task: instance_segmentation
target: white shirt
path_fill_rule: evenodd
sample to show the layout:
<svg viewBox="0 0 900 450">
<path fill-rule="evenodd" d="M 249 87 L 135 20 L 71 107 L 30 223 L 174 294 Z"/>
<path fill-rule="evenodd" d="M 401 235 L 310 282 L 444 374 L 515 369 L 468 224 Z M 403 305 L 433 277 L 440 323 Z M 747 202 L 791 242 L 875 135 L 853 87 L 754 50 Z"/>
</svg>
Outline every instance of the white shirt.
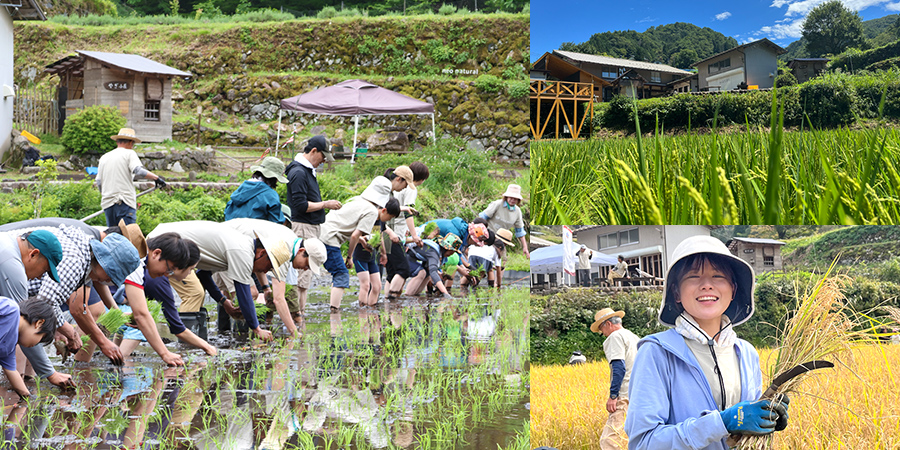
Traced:
<svg viewBox="0 0 900 450">
<path fill-rule="evenodd" d="M 349 241 L 351 235 L 355 230 L 359 230 L 366 234 L 370 234 L 378 218 L 379 208 L 371 202 L 360 197 L 356 197 L 344 205 L 338 210 L 331 210 L 326 216 L 326 220 L 321 226 L 319 238 L 327 245 L 339 248 L 343 242 Z"/>
<path fill-rule="evenodd" d="M 101 156 L 98 165 L 98 173 L 96 177 L 96 183 L 100 186 L 101 194 L 101 208 L 106 209 L 121 201 L 132 208 L 137 208 L 136 195 L 133 184 L 134 170 L 142 165 L 135 151 L 119 147 Z"/>
<path fill-rule="evenodd" d="M 249 237 L 222 223 L 207 221 L 186 221 L 160 224 L 147 236 L 147 240 L 167 232 L 174 232 L 196 243 L 200 249 L 201 256 L 197 268 L 214 272 L 223 272 L 226 277 L 240 283 L 249 285 L 253 284 L 251 277 L 255 255 L 254 246 L 255 239 Z"/>
</svg>

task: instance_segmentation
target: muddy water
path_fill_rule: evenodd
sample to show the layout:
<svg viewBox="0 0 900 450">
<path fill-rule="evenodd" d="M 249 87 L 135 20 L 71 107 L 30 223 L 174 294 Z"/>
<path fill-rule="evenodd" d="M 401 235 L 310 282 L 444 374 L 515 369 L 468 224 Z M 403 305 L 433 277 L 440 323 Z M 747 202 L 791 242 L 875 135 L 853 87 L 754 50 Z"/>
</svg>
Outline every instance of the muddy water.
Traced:
<svg viewBox="0 0 900 450">
<path fill-rule="evenodd" d="M 168 345 L 188 360 L 187 368 L 167 368 L 145 343 L 140 346 L 122 369 L 111 366 L 99 352 L 91 363 L 70 363 L 56 367 L 75 376 L 78 388 L 67 392 L 48 385 L 28 384 L 39 399 L 26 405 L 13 405 L 17 398 L 4 382 L 0 389 L 5 425 L 5 446 L 20 448 L 225 448 L 229 449 L 324 448 L 438 448 L 481 449 L 512 448 L 528 417 L 527 291 L 505 288 L 501 294 L 486 289 L 467 299 L 444 300 L 404 298 L 372 308 L 359 308 L 348 293 L 340 313 L 330 313 L 324 289 L 311 296 L 299 339 L 263 345 L 242 335 L 216 332 L 214 314 L 210 321 L 210 342 L 221 350 L 215 359 L 175 343 Z"/>
</svg>

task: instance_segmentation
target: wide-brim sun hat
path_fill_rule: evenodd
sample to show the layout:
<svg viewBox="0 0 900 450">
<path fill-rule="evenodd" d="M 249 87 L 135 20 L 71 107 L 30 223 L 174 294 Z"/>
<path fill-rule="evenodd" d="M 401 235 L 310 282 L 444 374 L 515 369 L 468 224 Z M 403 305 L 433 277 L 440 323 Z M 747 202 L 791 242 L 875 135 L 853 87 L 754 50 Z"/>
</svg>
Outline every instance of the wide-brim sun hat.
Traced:
<svg viewBox="0 0 900 450">
<path fill-rule="evenodd" d="M 301 248 L 301 244 L 309 256 L 309 270 L 311 270 L 314 275 L 318 276 L 321 274 L 323 265 L 327 259 L 327 252 L 324 243 L 318 239 L 314 238 L 309 239 L 297 238 L 294 243 L 291 254 L 292 258 L 295 257 Z"/>
<path fill-rule="evenodd" d="M 260 172 L 265 178 L 275 178 L 278 182 L 286 184 L 288 180 L 283 174 L 285 167 L 284 163 L 278 158 L 269 156 L 263 159 L 259 165 L 250 166 L 251 173 Z"/>
<path fill-rule="evenodd" d="M 507 229 L 499 229 L 495 232 L 496 238 L 501 240 L 505 245 L 511 246 L 515 245 L 513 241 L 513 235 L 511 231 Z"/>
<path fill-rule="evenodd" d="M 148 245 L 144 235 L 138 224 L 130 224 L 126 225 L 123 219 L 120 219 L 118 226 L 122 235 L 128 239 L 137 250 L 140 258 L 146 257 L 149 251 Z"/>
<path fill-rule="evenodd" d="M 391 182 L 385 177 L 378 175 L 362 193 L 360 197 L 371 202 L 380 208 L 384 208 L 390 198 L 392 190 Z"/>
<path fill-rule="evenodd" d="M 658 316 L 658 322 L 674 328 L 677 317 L 685 310 L 674 298 L 668 298 L 670 284 L 678 282 L 670 277 L 677 265 L 690 255 L 705 254 L 712 254 L 722 256 L 730 265 L 735 277 L 733 281 L 736 286 L 734 293 L 734 298 L 724 313 L 730 319 L 733 326 L 739 325 L 745 322 L 753 315 L 755 308 L 753 293 L 755 286 L 755 277 L 753 269 L 747 262 L 732 254 L 721 241 L 711 236 L 700 235 L 687 238 L 678 245 L 672 255 L 665 280 L 663 294 Z"/>
<path fill-rule="evenodd" d="M 134 129 L 130 128 L 121 128 L 117 135 L 110 136 L 112 140 L 126 139 L 134 141 L 136 143 L 142 143 L 141 139 L 137 138 Z"/>
<path fill-rule="evenodd" d="M 524 200 L 521 194 L 521 187 L 516 184 L 509 184 L 506 191 L 501 197 L 507 197 L 516 198 L 520 200 Z"/>
<path fill-rule="evenodd" d="M 90 239 L 90 245 L 94 256 L 111 280 L 115 286 L 120 287 L 124 284 L 126 277 L 136 270 L 140 264 L 140 257 L 138 251 L 132 243 L 127 238 L 122 235 L 113 233 L 106 236 L 102 241 L 95 239 Z"/>
<path fill-rule="evenodd" d="M 291 260 L 291 249 L 287 242 L 280 239 L 270 237 L 262 234 L 255 230 L 254 231 L 255 236 L 259 239 L 271 262 L 273 274 L 277 280 L 284 281 L 284 275 L 281 270 L 281 266 Z"/>
<path fill-rule="evenodd" d="M 440 239 L 439 238 L 437 242 L 440 247 L 444 249 L 459 252 L 462 245 L 462 242 L 460 237 L 453 233 L 448 233 Z"/>
<path fill-rule="evenodd" d="M 624 317 L 625 313 L 624 311 L 615 311 L 610 308 L 603 308 L 595 313 L 595 319 L 590 328 L 592 332 L 598 333 L 602 323 L 609 319 L 613 317 L 617 317 L 621 318 Z"/>
</svg>

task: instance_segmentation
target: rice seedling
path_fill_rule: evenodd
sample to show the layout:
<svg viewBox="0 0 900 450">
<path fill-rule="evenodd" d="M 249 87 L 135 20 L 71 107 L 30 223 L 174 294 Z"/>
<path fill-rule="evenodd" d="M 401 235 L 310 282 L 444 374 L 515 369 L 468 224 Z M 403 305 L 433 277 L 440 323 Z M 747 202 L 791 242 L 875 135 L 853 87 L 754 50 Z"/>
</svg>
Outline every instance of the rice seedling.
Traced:
<svg viewBox="0 0 900 450">
<path fill-rule="evenodd" d="M 371 247 L 376 249 L 380 247 L 382 243 L 382 234 L 380 230 L 376 229 L 369 235 L 368 239 L 368 243 Z"/>
<path fill-rule="evenodd" d="M 532 221 L 537 224 L 764 224 L 898 224 L 900 218 L 900 130 L 892 128 L 784 131 L 778 98 L 773 95 L 773 116 L 769 131 L 750 129 L 728 134 L 654 136 L 652 150 L 642 143 L 647 139 L 638 133 L 634 138 L 580 142 L 560 141 L 537 141 L 532 143 Z"/>
<path fill-rule="evenodd" d="M 432 221 L 425 224 L 422 235 L 423 237 L 428 239 L 432 239 L 436 236 L 436 232 L 440 231 L 436 223 Z"/>
</svg>

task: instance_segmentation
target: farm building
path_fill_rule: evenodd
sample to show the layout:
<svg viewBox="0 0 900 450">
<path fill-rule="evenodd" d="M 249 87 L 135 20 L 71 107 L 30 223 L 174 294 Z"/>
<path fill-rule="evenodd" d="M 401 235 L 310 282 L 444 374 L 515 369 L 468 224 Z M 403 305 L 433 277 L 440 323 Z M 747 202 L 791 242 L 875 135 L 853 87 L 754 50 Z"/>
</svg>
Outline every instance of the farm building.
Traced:
<svg viewBox="0 0 900 450">
<path fill-rule="evenodd" d="M 800 58 L 791 60 L 787 65 L 791 70 L 792 74 L 796 77 L 798 83 L 803 83 L 819 75 L 825 71 L 827 64 L 830 60 L 826 58 Z"/>
<path fill-rule="evenodd" d="M 46 66 L 45 72 L 57 75 L 59 79 L 58 97 L 60 101 L 60 109 L 65 112 L 60 119 L 60 128 L 65 118 L 85 107 L 96 105 L 110 105 L 118 108 L 126 118 L 128 127 L 134 129 L 138 137 L 147 142 L 161 142 L 172 137 L 172 82 L 175 77 L 191 77 L 190 73 L 181 71 L 138 55 L 110 53 L 78 50 L 76 55 L 68 56 Z"/>
<path fill-rule="evenodd" d="M 754 270 L 757 274 L 767 271 L 782 270 L 783 266 L 781 251 L 781 247 L 785 245 L 785 242 L 771 239 L 749 238 L 743 238 L 735 237 L 729 242 L 728 247 L 731 252 L 751 265 Z"/>
<path fill-rule="evenodd" d="M 724 91 L 740 89 L 766 89 L 774 87 L 774 80 L 777 73 L 777 56 L 787 52 L 783 48 L 764 38 L 720 53 L 693 64 L 698 69 L 699 91 Z"/>
<path fill-rule="evenodd" d="M 11 136 L 13 121 L 14 102 L 16 94 L 16 87 L 14 83 L 14 59 L 13 20 L 47 20 L 36 0 L 22 0 L 15 3 L 19 6 L 4 4 L 5 12 L 0 13 L 0 158 L 4 155 L 11 145 Z"/>
</svg>

